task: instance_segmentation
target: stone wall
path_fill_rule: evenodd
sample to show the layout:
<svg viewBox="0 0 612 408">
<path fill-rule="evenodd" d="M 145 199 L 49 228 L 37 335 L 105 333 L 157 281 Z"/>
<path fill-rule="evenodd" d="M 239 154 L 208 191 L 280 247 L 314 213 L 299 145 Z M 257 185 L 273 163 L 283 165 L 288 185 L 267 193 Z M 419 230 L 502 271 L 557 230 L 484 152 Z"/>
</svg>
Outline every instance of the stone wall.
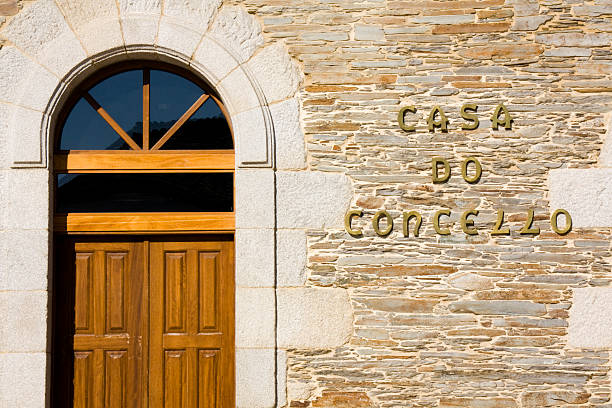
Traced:
<svg viewBox="0 0 612 408">
<path fill-rule="evenodd" d="M 278 324 L 287 328 L 286 361 L 280 357 L 277 372 L 287 371 L 287 406 L 298 407 L 467 407 L 471 408 L 610 406 L 610 342 L 594 342 L 588 336 L 612 337 L 604 328 L 606 313 L 587 313 L 608 304 L 593 294 L 611 286 L 611 224 L 576 228 L 564 237 L 552 232 L 548 221 L 551 213 L 549 178 L 552 171 L 598 168 L 608 174 L 599 156 L 612 112 L 612 3 L 608 0 L 586 2 L 509 0 L 391 1 L 248 0 L 234 3 L 247 8 L 261 23 L 266 44 L 284 42 L 306 76 L 300 92 L 301 122 L 307 143 L 307 170 L 347 174 L 355 191 L 350 207 L 364 210 L 364 217 L 354 222 L 365 234 L 356 239 L 337 227 L 308 229 L 305 285 L 312 288 L 346 288 L 353 308 L 353 332 L 343 347 L 314 348 L 291 329 L 289 298 L 304 289 L 279 289 L 278 298 L 288 307 Z M 484 168 L 481 182 L 468 185 L 460 176 L 459 165 L 467 156 L 476 156 Z M 412 210 L 422 213 L 424 221 L 419 238 L 402 236 L 400 213 Z M 387 237 L 376 236 L 369 221 L 376 211 L 386 209 L 395 219 L 395 230 Z M 431 157 L 440 156 L 449 159 L 453 174 L 448 184 L 431 183 Z M 491 130 L 490 117 L 494 108 L 503 101 L 514 118 L 512 130 Z M 436 104 L 449 116 L 449 133 L 427 131 L 426 117 Z M 433 232 L 431 217 L 438 209 L 451 209 L 452 235 L 442 237 Z M 478 104 L 479 129 L 461 131 L 460 106 L 467 102 Z M 459 227 L 459 215 L 472 207 L 481 210 L 476 220 L 478 236 L 466 236 Z M 397 112 L 404 105 L 417 105 L 417 113 L 406 118 L 417 130 L 408 134 L 397 127 Z M 491 237 L 497 209 L 504 209 L 512 234 L 508 237 Z M 528 209 L 533 209 L 541 233 L 536 237 L 519 235 Z M 600 202 L 605 185 L 587 185 L 580 198 L 588 204 Z M 290 246 L 285 257 L 279 253 L 277 283 L 281 286 L 302 286 L 302 278 L 283 285 L 281 273 L 295 251 Z M 0 0 L 0 13 L 10 18 L 22 6 L 14 0 Z M 279 233 L 279 252 L 283 248 L 283 237 L 300 233 L 288 222 Z M 600 206 L 588 206 L 590 211 L 605 211 L 612 206 Z M 316 192 L 318 183 L 304 183 L 306 190 Z M 316 326 L 318 318 L 303 319 Z M 291 186 L 291 178 L 278 176 Z M 309 216 L 299 212 L 292 217 Z"/>
<path fill-rule="evenodd" d="M 301 114 L 307 145 L 309 169 L 347 173 L 356 191 L 351 207 L 364 210 L 364 217 L 353 222 L 365 232 L 362 238 L 352 238 L 342 230 L 309 230 L 308 237 L 307 285 L 348 288 L 354 312 L 354 334 L 343 348 L 309 350 L 292 348 L 288 353 L 288 398 L 292 407 L 477 407 L 610 406 L 610 351 L 567 345 L 574 288 L 608 287 L 611 282 L 611 228 L 576 228 L 564 237 L 551 231 L 548 176 L 551 169 L 583 169 L 596 167 L 612 109 L 612 3 L 605 0 L 590 2 L 501 0 L 417 1 L 248 1 L 242 3 L 262 21 L 266 41 L 284 41 L 305 73 L 305 85 L 301 92 Z M 425 218 L 419 238 L 402 236 L 401 211 L 418 210 Z M 388 238 L 376 236 L 370 223 L 373 213 L 384 208 L 395 218 L 395 229 Z M 460 162 L 468 156 L 476 156 L 483 165 L 483 176 L 478 184 L 468 184 L 460 177 Z M 447 184 L 431 184 L 431 157 L 441 156 L 450 160 L 453 176 Z M 442 237 L 434 233 L 430 219 L 435 210 L 452 209 L 453 235 Z M 479 105 L 480 128 L 470 131 L 461 130 L 460 106 L 467 101 Z M 503 101 L 514 118 L 512 130 L 491 130 L 490 117 L 494 108 Z M 433 106 L 439 105 L 449 117 L 449 133 L 428 132 L 426 119 Z M 475 222 L 480 234 L 468 238 L 459 227 L 459 214 L 472 207 L 481 210 Z M 490 237 L 497 209 L 504 209 L 512 233 L 510 237 Z M 404 105 L 416 105 L 418 112 L 405 117 L 417 130 L 408 134 L 397 127 L 397 112 Z M 534 209 L 540 236 L 518 235 L 529 208 Z M 598 188 L 587 188 L 584 204 L 597 199 Z M 601 321 L 585 322 L 595 328 Z"/>
</svg>

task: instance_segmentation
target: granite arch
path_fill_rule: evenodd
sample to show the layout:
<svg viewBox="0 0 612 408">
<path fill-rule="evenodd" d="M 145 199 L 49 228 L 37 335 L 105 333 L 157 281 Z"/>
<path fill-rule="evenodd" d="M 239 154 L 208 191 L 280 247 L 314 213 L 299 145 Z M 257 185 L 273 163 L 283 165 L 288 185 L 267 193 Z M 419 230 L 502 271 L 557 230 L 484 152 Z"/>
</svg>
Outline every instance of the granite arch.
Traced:
<svg viewBox="0 0 612 408">
<path fill-rule="evenodd" d="M 18 327 L 20 322 L 8 323 L 7 330 L 14 324 L 17 332 L 5 340 L 2 348 L 28 362 L 27 372 L 34 378 L 40 393 L 21 393 L 35 397 L 22 403 L 28 406 L 44 406 L 48 344 L 47 302 L 49 258 L 43 255 L 51 250 L 50 165 L 52 158 L 52 141 L 55 118 L 66 97 L 83 79 L 102 67 L 128 59 L 159 59 L 189 68 L 205 78 L 220 95 L 229 110 L 236 140 L 237 161 L 236 165 L 237 203 L 248 197 L 248 206 L 237 208 L 236 250 L 238 254 L 248 251 L 240 246 L 249 244 L 241 237 L 256 234 L 263 236 L 274 247 L 275 228 L 274 189 L 274 139 L 273 113 L 287 115 L 287 109 L 294 109 L 293 116 L 297 117 L 298 103 L 291 103 L 300 81 L 299 71 L 281 44 L 264 47 L 259 23 L 241 7 L 221 8 L 220 1 L 204 2 L 190 9 L 187 2 L 169 3 L 164 11 L 156 2 L 123 3 L 118 10 L 114 2 L 86 1 L 74 6 L 69 2 L 41 0 L 29 6 L 11 20 L 1 34 L 9 43 L 0 50 L 0 65 L 3 72 L 0 99 L 1 138 L 4 150 L 2 180 L 15 197 L 7 206 L 3 220 L 10 233 L 3 233 L 3 238 L 26 236 L 37 254 L 18 254 L 4 238 L 6 250 L 15 254 L 16 259 L 7 263 L 7 271 L 13 267 L 34 270 L 36 278 L 25 284 L 5 283 L 16 295 L 7 300 L 10 308 L 26 303 L 34 306 L 29 317 L 31 330 Z M 237 406 L 274 406 L 276 402 L 275 296 L 273 285 L 275 274 L 274 253 L 258 271 L 256 282 L 251 282 L 237 269 L 236 307 L 238 312 L 236 324 Z M 273 89 L 267 89 L 271 84 L 256 78 L 270 61 L 258 61 L 253 55 L 257 52 L 284 64 L 285 73 L 277 73 Z M 24 206 L 31 209 L 26 212 L 27 222 L 17 219 Z M 25 334 L 31 341 L 19 345 L 16 338 Z M 260 305 L 259 309 L 250 308 L 242 303 L 247 301 Z M 262 323 L 256 327 L 249 326 L 255 319 Z M 257 185 L 244 182 L 255 178 Z M 245 369 L 255 365 L 258 370 Z"/>
</svg>

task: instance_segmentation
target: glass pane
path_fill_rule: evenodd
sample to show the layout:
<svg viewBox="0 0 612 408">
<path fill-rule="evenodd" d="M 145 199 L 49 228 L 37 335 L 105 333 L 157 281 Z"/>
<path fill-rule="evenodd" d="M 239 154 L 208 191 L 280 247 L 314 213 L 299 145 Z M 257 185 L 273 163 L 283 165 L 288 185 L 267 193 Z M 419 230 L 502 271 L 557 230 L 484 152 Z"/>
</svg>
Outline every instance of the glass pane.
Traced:
<svg viewBox="0 0 612 408">
<path fill-rule="evenodd" d="M 59 146 L 61 150 L 125 150 L 130 148 L 123 140 L 110 126 L 91 106 L 88 102 L 81 98 L 74 107 L 70 113 L 66 121 L 62 130 Z"/>
<path fill-rule="evenodd" d="M 213 99 L 209 98 L 196 112 L 187 122 L 183 124 L 175 134 L 162 146 L 162 150 L 179 150 L 202 149 L 233 149 L 233 141 L 231 132 L 228 124 L 221 110 Z"/>
<path fill-rule="evenodd" d="M 143 106 L 143 74 L 142 70 L 133 70 L 120 73 L 106 79 L 94 86 L 89 92 L 93 97 L 137 144 L 142 147 L 142 128 Z"/>
<path fill-rule="evenodd" d="M 163 71 L 151 70 L 151 95 L 150 110 L 151 114 L 150 135 L 150 144 L 152 147 L 205 91 L 194 83 L 178 75 Z M 171 150 L 204 149 L 233 149 L 233 141 L 229 127 L 220 109 L 211 97 L 209 98 L 175 134 L 163 145 L 162 149 Z"/>
<path fill-rule="evenodd" d="M 57 174 L 57 190 L 56 209 L 57 213 L 80 212 L 233 212 L 233 173 L 157 173 L 151 174 L 127 173 L 95 174 Z"/>
<path fill-rule="evenodd" d="M 158 70 L 151 70 L 150 79 L 150 145 L 153 146 L 166 132 L 204 92 L 201 88 L 192 82 L 176 74 Z"/>
</svg>

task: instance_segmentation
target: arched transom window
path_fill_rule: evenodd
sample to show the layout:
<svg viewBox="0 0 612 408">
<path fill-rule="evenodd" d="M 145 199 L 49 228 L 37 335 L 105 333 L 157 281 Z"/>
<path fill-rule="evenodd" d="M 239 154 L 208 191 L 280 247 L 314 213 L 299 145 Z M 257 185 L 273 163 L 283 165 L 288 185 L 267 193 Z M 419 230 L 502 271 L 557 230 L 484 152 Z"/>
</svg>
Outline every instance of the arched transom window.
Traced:
<svg viewBox="0 0 612 408">
<path fill-rule="evenodd" d="M 57 121 L 54 165 L 56 182 L 55 199 L 55 230 L 65 232 L 131 232 L 164 231 L 224 232 L 233 230 L 234 199 L 233 194 L 234 147 L 230 120 L 221 100 L 205 82 L 191 72 L 161 63 L 133 62 L 109 67 L 81 84 L 68 99 Z"/>
</svg>

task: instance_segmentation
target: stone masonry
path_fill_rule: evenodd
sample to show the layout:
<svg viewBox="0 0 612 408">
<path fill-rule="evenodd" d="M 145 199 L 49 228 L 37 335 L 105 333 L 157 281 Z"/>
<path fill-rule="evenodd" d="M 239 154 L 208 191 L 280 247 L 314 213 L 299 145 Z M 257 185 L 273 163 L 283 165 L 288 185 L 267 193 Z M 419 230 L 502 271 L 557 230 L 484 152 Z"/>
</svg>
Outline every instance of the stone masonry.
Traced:
<svg viewBox="0 0 612 408">
<path fill-rule="evenodd" d="M 610 351 L 568 346 L 568 318 L 574 289 L 611 285 L 611 228 L 577 228 L 565 237 L 551 232 L 547 177 L 551 169 L 596 167 L 612 107 L 612 3 L 604 0 L 592 2 L 484 0 L 480 1 L 246 1 L 247 8 L 262 20 L 266 41 L 284 41 L 305 72 L 301 114 L 307 143 L 309 169 L 346 172 L 356 191 L 351 207 L 365 210 L 363 219 L 354 223 L 364 231 L 364 238 L 351 238 L 345 231 L 309 230 L 307 285 L 348 288 L 354 310 L 354 334 L 343 348 L 288 351 L 288 398 L 292 407 L 521 407 L 610 406 Z M 416 209 L 425 216 L 420 238 L 402 237 L 400 213 Z M 468 156 L 476 156 L 483 165 L 483 178 L 472 186 L 461 179 L 458 165 Z M 433 232 L 430 219 L 435 209 L 452 209 L 453 235 L 442 238 Z M 432 185 L 430 164 L 433 155 L 449 159 L 453 174 L 448 184 Z M 396 218 L 392 235 L 378 238 L 369 222 L 373 214 L 384 208 Z M 491 130 L 489 118 L 495 106 L 503 101 L 514 117 L 513 130 Z M 459 109 L 466 101 L 479 105 L 480 128 L 462 132 Z M 426 117 L 436 104 L 443 108 L 449 119 L 449 133 L 427 131 Z M 467 237 L 457 226 L 460 213 L 477 207 L 479 236 Z M 494 239 L 489 235 L 498 207 L 505 210 L 513 235 Z M 527 209 L 533 208 L 542 233 L 536 237 L 518 236 Z M 418 112 L 406 118 L 418 128 L 413 133 L 402 132 L 397 125 L 397 113 L 403 105 L 416 105 Z"/>
<path fill-rule="evenodd" d="M 343 346 L 313 349 L 305 339 L 299 348 L 289 345 L 276 370 L 286 373 L 286 407 L 458 407 L 483 408 L 574 407 L 611 407 L 612 341 L 594 341 L 590 336 L 612 337 L 609 314 L 598 309 L 608 306 L 612 285 L 612 225 L 589 213 L 590 226 L 576 227 L 564 237 L 552 232 L 549 221 L 552 212 L 549 182 L 551 170 L 596 169 L 611 174 L 599 157 L 612 119 L 612 0 L 409 0 L 247 0 L 224 2 L 224 6 L 241 5 L 261 23 L 265 44 L 284 43 L 305 76 L 299 92 L 300 120 L 306 141 L 307 171 L 345 173 L 355 190 L 349 207 L 365 212 L 352 223 L 365 234 L 355 239 L 338 226 L 316 225 L 306 232 L 307 251 L 303 276 L 306 288 L 346 289 L 353 312 L 353 330 Z M 467 184 L 460 175 L 460 163 L 469 156 L 477 157 L 484 169 L 480 183 Z M 449 160 L 453 174 L 448 184 L 431 183 L 431 159 L 437 155 Z M 401 212 L 417 210 L 424 216 L 420 237 L 402 235 Z M 386 238 L 375 234 L 370 221 L 375 212 L 385 209 L 394 217 L 394 231 Z M 504 103 L 514 119 L 512 129 L 491 130 L 490 116 L 498 103 Z M 441 106 L 450 121 L 448 133 L 428 131 L 426 119 L 432 107 Z M 478 104 L 479 129 L 461 130 L 460 107 L 467 102 Z M 430 222 L 434 211 L 450 208 L 451 236 L 436 235 Z M 460 213 L 473 207 L 481 211 L 474 221 L 479 235 L 466 236 L 458 226 Z M 23 5 L 21 1 L 0 0 L 0 29 Z M 504 209 L 511 236 L 491 237 L 497 209 Z M 399 108 L 414 104 L 418 111 L 405 117 L 417 131 L 403 132 L 396 121 Z M 530 208 L 542 233 L 529 237 L 518 233 Z M 602 185 L 592 184 L 580 198 L 587 203 L 601 200 Z M 611 205 L 585 207 L 609 213 Z M 280 237 L 292 232 L 289 224 Z"/>
</svg>

